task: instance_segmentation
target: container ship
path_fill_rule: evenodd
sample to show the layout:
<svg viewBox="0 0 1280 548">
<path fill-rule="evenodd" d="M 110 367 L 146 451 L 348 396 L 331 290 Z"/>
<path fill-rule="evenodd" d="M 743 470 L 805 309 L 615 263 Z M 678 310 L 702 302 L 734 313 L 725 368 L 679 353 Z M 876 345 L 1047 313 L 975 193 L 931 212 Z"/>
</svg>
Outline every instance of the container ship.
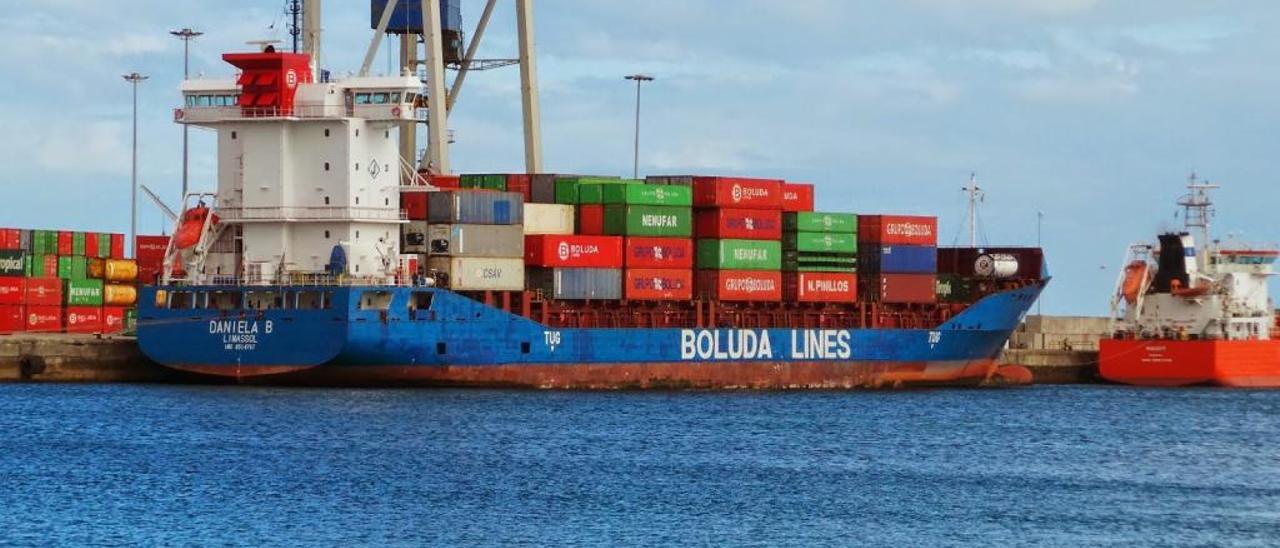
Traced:
<svg viewBox="0 0 1280 548">
<path fill-rule="evenodd" d="M 1188 187 L 1189 192 L 1179 200 L 1187 230 L 1158 235 L 1158 244 L 1134 244 L 1129 247 L 1112 302 L 1113 336 L 1100 342 L 1100 374 L 1108 381 L 1139 386 L 1181 386 L 1280 387 L 1280 345 L 1277 315 L 1267 287 L 1280 251 L 1210 239 L 1209 228 L 1214 210 L 1210 193 L 1219 186 L 1197 181 L 1193 175 Z"/>
<path fill-rule="evenodd" d="M 187 80 L 176 121 L 217 132 L 217 191 L 188 196 L 156 285 L 143 288 L 137 334 L 142 351 L 165 367 L 258 383 L 350 385 L 424 385 L 590 389 L 649 388 L 835 388 L 978 384 L 997 376 L 996 358 L 1047 282 L 1043 254 L 1036 248 L 938 248 L 936 217 L 814 211 L 814 186 L 773 179 L 713 176 L 650 176 L 645 180 L 543 173 L 531 162 L 529 173 L 448 175 L 441 156 L 420 164 L 406 158 L 403 134 L 441 93 L 412 73 L 330 79 L 307 53 L 280 52 L 269 46 L 261 51 L 223 55 L 238 71 L 236 78 Z M 381 31 L 396 19 L 374 4 Z M 438 151 L 445 143 L 433 136 L 428 149 Z"/>
</svg>

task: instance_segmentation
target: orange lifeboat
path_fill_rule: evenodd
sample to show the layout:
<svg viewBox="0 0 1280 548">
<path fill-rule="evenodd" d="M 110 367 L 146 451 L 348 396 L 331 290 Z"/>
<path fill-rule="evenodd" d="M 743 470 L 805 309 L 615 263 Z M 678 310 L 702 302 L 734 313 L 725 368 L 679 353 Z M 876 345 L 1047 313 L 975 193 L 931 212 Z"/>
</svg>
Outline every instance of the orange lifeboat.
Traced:
<svg viewBox="0 0 1280 548">
<path fill-rule="evenodd" d="M 1206 284 L 1198 284 L 1192 287 L 1184 288 L 1179 280 L 1173 280 L 1171 290 L 1172 295 L 1180 297 L 1191 298 L 1202 296 L 1209 292 L 1209 286 Z"/>
<path fill-rule="evenodd" d="M 216 224 L 218 220 L 217 216 L 212 214 L 211 210 L 203 204 L 184 212 L 180 223 L 175 233 L 175 246 L 179 249 L 188 249 L 194 246 L 200 241 L 206 220 L 211 216 L 210 224 Z"/>
<path fill-rule="evenodd" d="M 1134 261 L 1125 267 L 1124 281 L 1122 287 L 1122 295 L 1126 301 L 1131 305 L 1136 303 L 1141 292 L 1148 279 L 1149 273 L 1149 265 L 1144 261 Z"/>
</svg>

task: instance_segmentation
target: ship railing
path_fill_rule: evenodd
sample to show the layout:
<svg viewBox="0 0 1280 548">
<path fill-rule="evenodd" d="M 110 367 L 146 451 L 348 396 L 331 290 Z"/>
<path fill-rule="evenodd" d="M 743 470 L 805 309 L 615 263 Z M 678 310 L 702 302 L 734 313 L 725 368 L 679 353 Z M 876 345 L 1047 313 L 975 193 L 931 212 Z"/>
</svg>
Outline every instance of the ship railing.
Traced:
<svg viewBox="0 0 1280 548">
<path fill-rule="evenodd" d="M 223 221 L 233 222 L 280 221 L 334 221 L 357 220 L 399 222 L 407 220 L 407 211 L 397 208 L 348 206 L 328 206 L 308 207 L 304 206 L 278 207 L 249 207 L 219 208 L 217 213 Z"/>
<path fill-rule="evenodd" d="M 231 276 L 212 276 L 202 280 L 182 279 L 171 279 L 170 285 L 179 286 L 265 287 L 395 287 L 403 287 L 426 286 L 409 276 L 357 276 L 320 273 L 291 273 L 278 279 L 262 276 L 235 277 Z"/>
<path fill-rule="evenodd" d="M 277 106 L 187 106 L 174 109 L 174 121 L 180 123 L 198 123 L 234 119 L 276 119 L 280 118 L 303 119 L 311 119 L 357 117 L 372 119 L 401 120 L 409 121 L 424 117 L 412 109 L 394 104 L 382 104 L 352 105 L 325 103 L 298 103 L 287 107 Z M 386 109 L 384 115 L 375 109 Z"/>
</svg>

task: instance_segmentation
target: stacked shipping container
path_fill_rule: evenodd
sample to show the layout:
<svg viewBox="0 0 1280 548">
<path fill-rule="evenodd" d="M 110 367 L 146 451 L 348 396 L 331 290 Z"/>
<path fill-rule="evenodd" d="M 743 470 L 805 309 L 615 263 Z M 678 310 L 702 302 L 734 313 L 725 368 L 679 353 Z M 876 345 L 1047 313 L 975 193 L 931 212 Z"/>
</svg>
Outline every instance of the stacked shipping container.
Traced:
<svg viewBox="0 0 1280 548">
<path fill-rule="evenodd" d="M 124 235 L 116 234 L 14 229 L 0 229 L 0 333 L 32 332 L 121 333 L 134 318 L 133 308 L 136 303 L 138 268 L 136 262 L 124 259 Z"/>
<path fill-rule="evenodd" d="M 427 269 L 445 274 L 448 288 L 460 291 L 518 291 L 524 289 L 524 199 L 522 194 L 495 190 L 479 190 L 467 189 L 431 193 L 428 199 L 426 223 L 410 224 L 403 235 L 407 242 L 418 236 L 428 256 Z M 425 234 L 411 232 L 414 228 L 425 229 Z"/>
<path fill-rule="evenodd" d="M 862 290 L 870 301 L 887 303 L 920 304 L 935 303 L 937 298 L 937 217 L 886 215 L 863 215 L 858 218 L 859 256 L 862 278 Z"/>
<path fill-rule="evenodd" d="M 783 181 L 777 180 L 717 177 L 690 177 L 694 205 L 697 209 L 697 280 L 695 285 L 700 296 L 725 301 L 782 301 L 782 240 Z"/>
<path fill-rule="evenodd" d="M 816 303 L 826 302 L 853 303 L 857 301 L 857 217 L 851 213 L 787 212 L 784 219 L 786 232 L 784 242 L 785 253 L 784 268 L 787 272 L 785 283 L 788 300 Z"/>
</svg>

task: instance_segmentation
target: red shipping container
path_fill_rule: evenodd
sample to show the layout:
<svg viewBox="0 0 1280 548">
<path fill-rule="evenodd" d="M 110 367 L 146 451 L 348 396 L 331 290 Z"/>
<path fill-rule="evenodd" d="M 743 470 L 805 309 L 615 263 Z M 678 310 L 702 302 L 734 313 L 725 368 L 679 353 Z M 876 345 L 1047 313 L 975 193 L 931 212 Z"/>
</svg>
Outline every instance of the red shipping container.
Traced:
<svg viewBox="0 0 1280 548">
<path fill-rule="evenodd" d="M 624 298 L 628 300 L 673 301 L 687 301 L 692 300 L 694 283 L 692 270 L 682 269 L 629 269 L 625 271 L 624 290 Z"/>
<path fill-rule="evenodd" d="M 125 238 L 124 234 L 110 234 L 110 258 L 119 259 L 125 259 Z"/>
<path fill-rule="evenodd" d="M 58 270 L 58 255 L 45 255 L 43 258 L 45 277 L 56 277 Z"/>
<path fill-rule="evenodd" d="M 782 297 L 782 272 L 758 271 L 700 270 L 697 274 L 697 293 L 704 297 L 726 301 L 780 301 Z"/>
<path fill-rule="evenodd" d="M 695 221 L 695 233 L 697 238 L 724 239 L 771 240 L 780 240 L 782 236 L 782 212 L 778 210 L 726 209 L 705 209 L 697 211 Z"/>
<path fill-rule="evenodd" d="M 621 268 L 623 264 L 623 238 L 614 236 L 532 235 L 525 237 L 525 263 L 530 266 L 560 268 L 558 267 L 584 268 Z"/>
<path fill-rule="evenodd" d="M 44 278 L 30 278 L 26 280 L 25 304 L 29 306 L 60 306 L 63 301 L 63 279 L 46 277 Z"/>
<path fill-rule="evenodd" d="M 858 215 L 858 233 L 859 241 L 880 244 L 924 246 L 937 246 L 937 217 L 923 216 L 883 215 Z"/>
<path fill-rule="evenodd" d="M 135 238 L 135 254 L 139 264 L 153 264 L 157 266 L 161 265 L 166 254 L 170 238 L 169 236 L 154 236 L 140 235 Z"/>
<path fill-rule="evenodd" d="M 24 307 L 17 305 L 0 305 L 0 334 L 10 334 L 25 331 L 26 321 Z"/>
<path fill-rule="evenodd" d="M 26 319 L 26 331 L 36 333 L 58 333 L 62 331 L 62 309 L 58 306 L 28 306 L 25 311 Z"/>
<path fill-rule="evenodd" d="M 508 174 L 506 183 L 508 192 L 518 192 L 522 194 L 526 203 L 530 203 L 532 199 L 532 176 L 525 174 Z"/>
<path fill-rule="evenodd" d="M 857 274 L 841 273 L 797 272 L 784 275 L 784 287 L 786 300 L 797 302 L 816 302 L 853 303 L 857 302 Z"/>
<path fill-rule="evenodd" d="M 74 248 L 73 243 L 73 233 L 68 231 L 61 231 L 57 233 L 57 245 L 58 255 L 65 256 L 69 256 L 73 255 Z"/>
<path fill-rule="evenodd" d="M 99 243 L 98 234 L 90 232 L 85 234 L 85 255 L 88 257 L 98 257 L 99 249 Z"/>
<path fill-rule="evenodd" d="M 625 240 L 625 264 L 626 268 L 649 269 L 692 269 L 694 264 L 694 240 L 679 238 L 645 237 L 630 237 Z"/>
<path fill-rule="evenodd" d="M 870 290 L 873 300 L 885 303 L 912 304 L 927 304 L 936 302 L 936 275 L 930 274 L 882 274 L 881 276 L 868 280 L 866 289 Z"/>
<path fill-rule="evenodd" d="M 21 250 L 21 229 L 0 229 L 0 250 Z"/>
<path fill-rule="evenodd" d="M 578 207 L 577 217 L 578 227 L 578 233 L 582 235 L 604 235 L 604 205 L 592 204 L 594 205 L 582 205 Z"/>
<path fill-rule="evenodd" d="M 128 309 L 124 307 L 105 307 L 102 309 L 103 327 L 102 332 L 105 334 L 118 334 L 124 331 L 126 313 Z"/>
<path fill-rule="evenodd" d="M 26 278 L 18 277 L 0 277 L 0 305 L 19 305 L 24 304 L 26 288 Z"/>
<path fill-rule="evenodd" d="M 460 175 L 432 175 L 429 179 L 430 185 L 443 189 L 459 189 L 461 186 L 460 179 Z"/>
<path fill-rule="evenodd" d="M 65 330 L 69 333 L 101 333 L 103 330 L 103 309 L 96 307 L 67 307 L 65 310 Z"/>
<path fill-rule="evenodd" d="M 812 212 L 815 208 L 814 185 L 805 183 L 784 183 L 783 188 L 783 211 L 790 212 Z"/>
<path fill-rule="evenodd" d="M 401 207 L 405 212 L 408 220 L 417 221 L 426 221 L 428 213 L 428 192 L 401 192 Z M 141 257 L 140 251 L 138 256 Z"/>
<path fill-rule="evenodd" d="M 745 209 L 782 209 L 782 180 L 715 177 L 693 177 L 694 205 L 698 207 L 727 207 Z"/>
</svg>

